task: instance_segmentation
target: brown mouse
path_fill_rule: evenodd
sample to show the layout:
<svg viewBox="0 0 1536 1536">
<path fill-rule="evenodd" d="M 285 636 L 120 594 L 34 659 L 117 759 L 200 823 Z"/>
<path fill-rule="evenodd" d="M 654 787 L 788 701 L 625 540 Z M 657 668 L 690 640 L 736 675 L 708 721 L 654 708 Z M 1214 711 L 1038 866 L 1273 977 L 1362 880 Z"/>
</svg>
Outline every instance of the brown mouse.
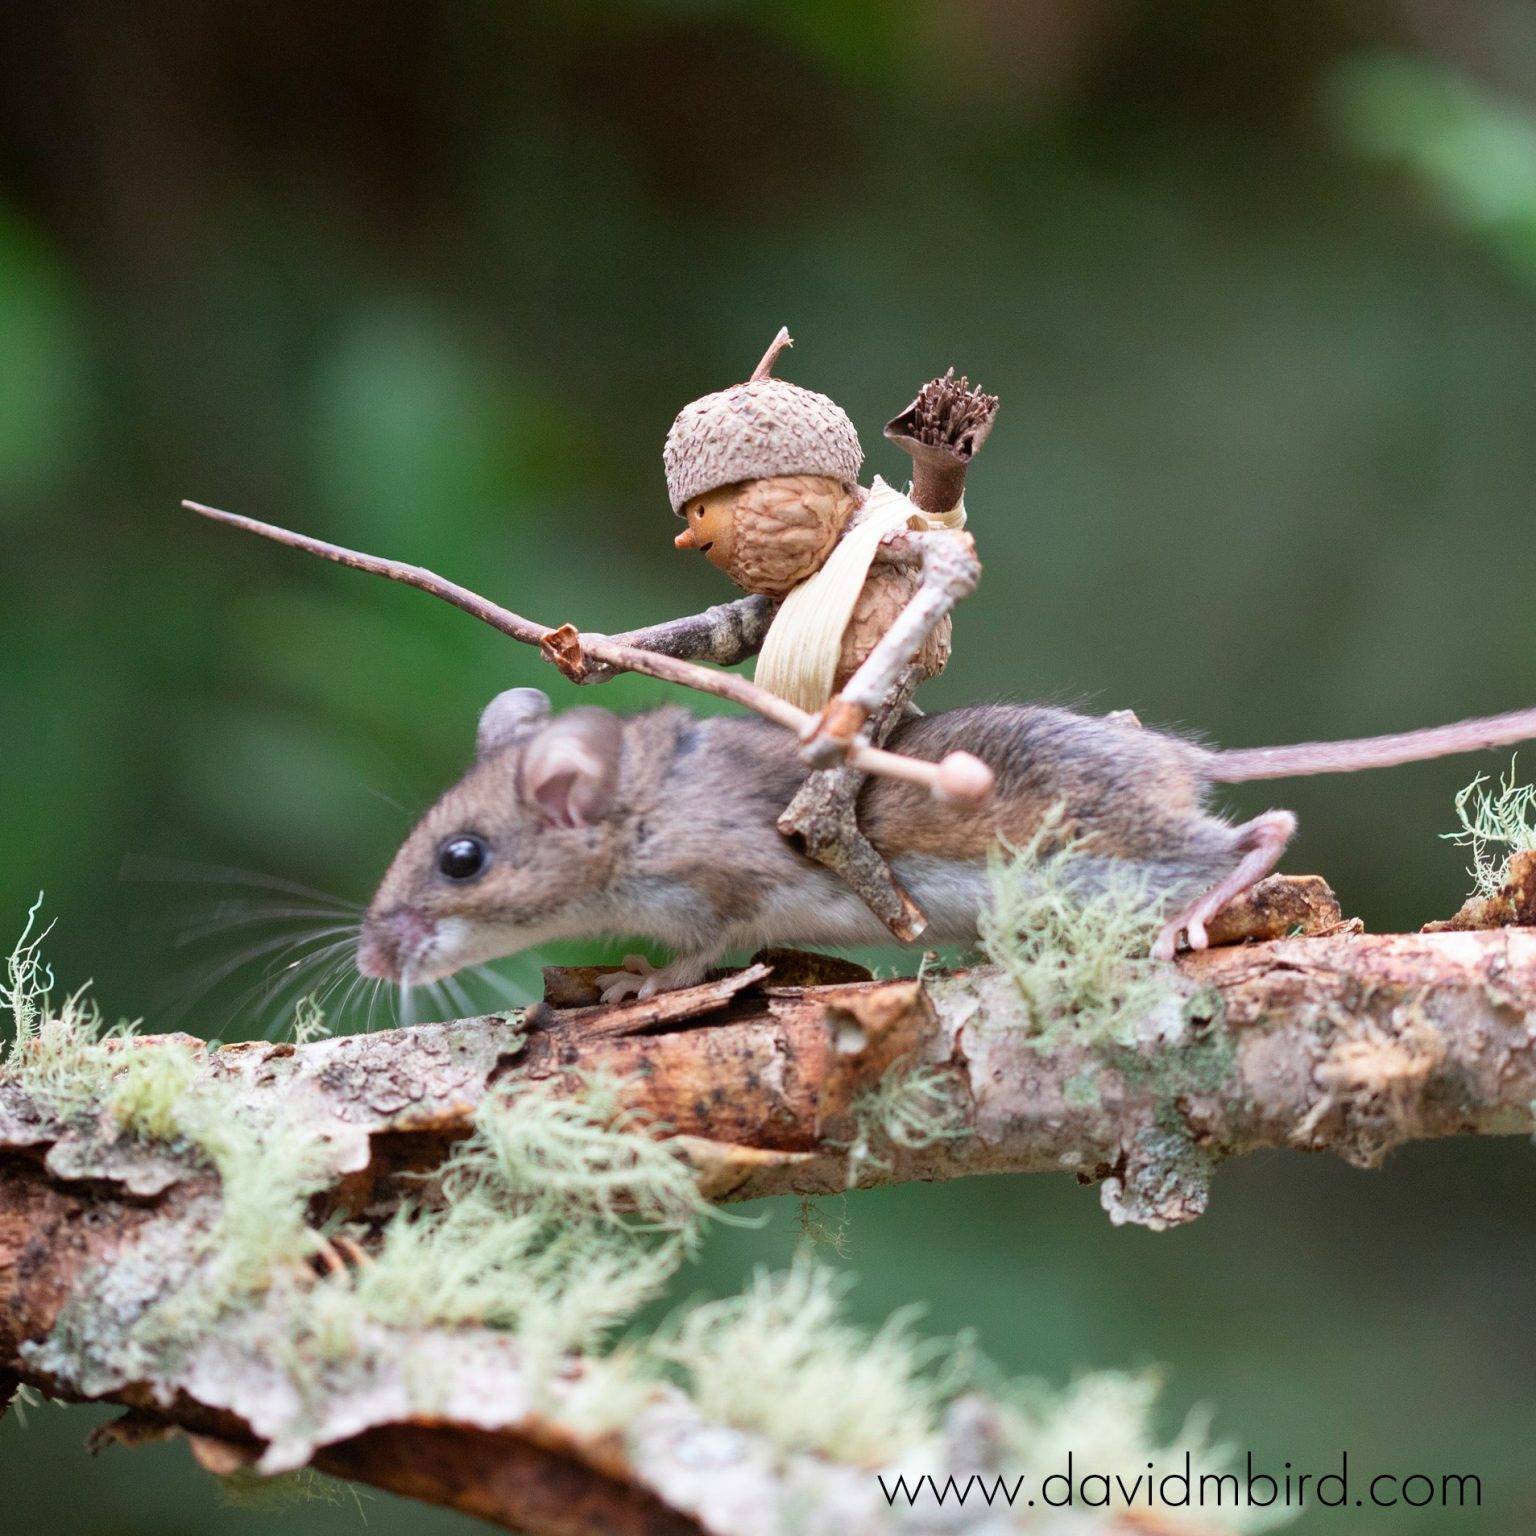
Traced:
<svg viewBox="0 0 1536 1536">
<path fill-rule="evenodd" d="M 806 775 L 793 735 L 755 718 L 696 718 L 675 706 L 627 718 L 586 706 L 555 717 L 543 692 L 520 687 L 495 697 L 480 718 L 474 766 L 423 817 L 396 855 L 370 906 L 359 943 L 358 968 L 366 975 L 414 986 L 558 938 L 636 935 L 664 944 L 676 957 L 660 971 L 634 960 L 604 981 L 606 999 L 692 985 L 727 952 L 776 945 L 864 946 L 890 942 L 886 928 L 839 878 L 795 850 L 776 830 L 775 821 Z M 999 837 L 1023 845 L 1060 806 L 1062 832 L 1083 839 L 1087 856 L 1072 863 L 1086 889 L 1133 868 L 1170 916 L 1152 954 L 1171 958 L 1181 937 L 1200 950 L 1214 914 L 1274 868 L 1296 827 L 1292 813 L 1274 809 L 1235 826 L 1205 808 L 1213 784 L 1385 766 L 1536 738 L 1536 709 L 1389 737 L 1221 752 L 1139 725 L 1125 713 L 1098 719 L 1044 706 L 993 704 L 909 720 L 890 739 L 893 750 L 937 761 L 956 748 L 976 754 L 996 773 L 996 791 L 982 807 L 938 803 L 920 788 L 879 778 L 866 783 L 859 802 L 860 825 L 931 919 L 925 942 L 973 943 L 988 890 L 985 855 Z"/>
</svg>

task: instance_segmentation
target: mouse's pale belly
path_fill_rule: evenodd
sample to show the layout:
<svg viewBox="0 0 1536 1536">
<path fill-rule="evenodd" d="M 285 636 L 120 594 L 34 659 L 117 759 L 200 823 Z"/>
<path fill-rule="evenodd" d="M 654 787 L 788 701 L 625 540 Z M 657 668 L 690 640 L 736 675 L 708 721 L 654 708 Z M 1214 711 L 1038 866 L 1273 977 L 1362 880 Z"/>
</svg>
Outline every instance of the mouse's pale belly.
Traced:
<svg viewBox="0 0 1536 1536">
<path fill-rule="evenodd" d="M 892 945 L 894 941 L 888 929 L 839 878 L 818 869 L 804 878 L 769 891 L 737 942 L 741 947 L 804 944 L 849 947 Z M 949 860 L 922 855 L 897 859 L 891 869 L 928 917 L 929 925 L 922 936 L 923 942 L 975 942 L 978 918 L 990 890 L 985 865 L 978 861 Z"/>
<path fill-rule="evenodd" d="M 806 944 L 839 947 L 889 946 L 895 942 L 887 929 L 849 888 L 828 872 L 817 870 L 808 878 L 768 891 L 758 912 L 733 935 L 733 947 Z M 929 919 L 917 945 L 940 943 L 975 944 L 978 923 L 991 898 L 991 878 L 985 861 L 948 859 L 927 855 L 908 855 L 893 861 L 892 872 Z M 1141 882 L 1150 908 L 1185 899 L 1208 884 L 1210 872 L 1184 862 L 1150 863 L 1080 854 L 1071 859 L 1071 882 L 1081 896 L 1088 897 L 1129 880 Z"/>
</svg>

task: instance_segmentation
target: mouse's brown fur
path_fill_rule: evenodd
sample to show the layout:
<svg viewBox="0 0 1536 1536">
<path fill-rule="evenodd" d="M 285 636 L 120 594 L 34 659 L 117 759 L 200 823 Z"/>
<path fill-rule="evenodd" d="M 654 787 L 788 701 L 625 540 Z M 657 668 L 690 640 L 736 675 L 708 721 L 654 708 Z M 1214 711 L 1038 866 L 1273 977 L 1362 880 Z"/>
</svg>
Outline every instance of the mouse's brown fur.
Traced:
<svg viewBox="0 0 1536 1536">
<path fill-rule="evenodd" d="M 694 976 L 726 949 L 774 943 L 881 943 L 885 931 L 834 876 L 796 851 L 775 829 L 776 816 L 806 776 L 791 736 L 761 721 L 726 717 L 700 720 L 671 707 L 627 719 L 616 737 L 617 775 L 610 801 L 589 825 L 559 826 L 530 806 L 527 760 L 538 748 L 538 732 L 490 751 L 428 812 L 397 855 L 370 909 L 359 961 L 372 974 L 428 980 L 468 964 L 559 937 L 628 932 L 652 938 L 679 952 L 667 981 Z M 919 789 L 885 780 L 870 780 L 860 804 L 861 823 L 931 916 L 933 940 L 973 941 L 986 890 L 984 856 L 999 838 L 1022 845 L 1060 805 L 1063 831 L 1084 839 L 1086 870 L 1135 863 L 1158 894 L 1181 899 L 1217 881 L 1238 855 L 1233 827 L 1200 811 L 1206 753 L 1180 740 L 1136 727 L 1041 707 L 994 705 L 914 720 L 900 729 L 892 746 L 932 761 L 961 746 L 981 757 L 998 775 L 997 791 L 982 810 L 937 804 Z M 443 842 L 463 833 L 485 840 L 491 855 L 483 875 L 466 883 L 445 878 L 435 863 Z"/>
<path fill-rule="evenodd" d="M 886 930 L 848 887 L 778 834 L 775 820 L 807 776 L 791 735 L 758 719 L 697 719 L 674 707 L 622 720 L 600 709 L 577 709 L 550 721 L 548 699 L 524 688 L 497 697 L 482 716 L 477 763 L 426 815 L 397 854 L 368 912 L 358 962 L 366 974 L 422 982 L 553 938 L 635 933 L 669 946 L 678 957 L 661 973 L 616 975 L 611 992 L 689 984 L 728 949 L 792 944 L 857 945 L 888 942 Z M 1536 709 L 1386 738 L 1218 753 L 1117 715 L 1097 719 L 1043 706 L 990 704 L 909 721 L 892 734 L 892 749 L 935 762 L 960 749 L 981 758 L 996 775 L 995 792 L 982 807 L 942 804 L 911 784 L 872 778 L 860 794 L 859 824 L 931 921 L 925 937 L 935 941 L 973 942 L 988 896 L 985 857 L 995 844 L 1028 845 L 1049 821 L 1049 839 L 1074 841 L 1073 878 L 1088 890 L 1131 872 L 1170 915 L 1152 951 L 1169 958 L 1181 936 L 1202 949 L 1207 921 L 1274 867 L 1296 827 L 1293 815 L 1276 809 L 1236 826 L 1204 809 L 1212 783 L 1384 765 L 1536 737 Z M 441 860 L 455 838 L 484 853 L 471 878 L 449 878 Z"/>
</svg>

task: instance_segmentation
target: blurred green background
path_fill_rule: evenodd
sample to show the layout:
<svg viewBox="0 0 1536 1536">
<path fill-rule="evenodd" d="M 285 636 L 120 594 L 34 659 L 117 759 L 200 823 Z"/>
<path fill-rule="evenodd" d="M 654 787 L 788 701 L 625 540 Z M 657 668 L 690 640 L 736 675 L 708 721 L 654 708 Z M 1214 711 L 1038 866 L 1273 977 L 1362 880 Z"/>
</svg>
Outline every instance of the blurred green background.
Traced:
<svg viewBox="0 0 1536 1536">
<path fill-rule="evenodd" d="M 1238 745 L 1400 729 L 1535 702 L 1533 487 L 1536 455 L 1536 10 L 1495 0 L 1146 6 L 1127 0 L 815 0 L 520 4 L 215 0 L 199 7 L 9 5 L 0 15 L 0 918 L 10 931 L 46 887 L 60 977 L 94 980 L 108 1010 L 224 1036 L 280 1024 L 260 963 L 212 985 L 254 930 L 186 931 L 228 895 L 212 880 L 121 878 L 155 860 L 235 868 L 364 898 L 414 814 L 462 768 L 480 704 L 510 684 L 562 685 L 528 652 L 427 598 L 202 524 L 176 508 L 186 495 L 434 566 L 541 619 L 610 630 L 700 608 L 727 595 L 717 571 L 672 549 L 659 447 L 680 404 L 746 374 L 781 321 L 799 340 L 779 371 L 838 398 L 862 429 L 872 472 L 902 472 L 878 425 L 951 362 L 1004 400 L 968 499 L 988 574 L 956 625 L 957 659 L 926 703 L 1009 695 L 1122 707 Z M 1482 1475 L 1481 1512 L 1312 1513 L 1299 1531 L 1528 1533 L 1536 1522 L 1534 1158 L 1520 1141 L 1411 1149 L 1377 1175 L 1290 1155 L 1224 1169 L 1208 1217 L 1170 1235 L 1111 1229 L 1091 1191 L 1040 1177 L 859 1194 L 822 1212 L 847 1223 L 862 1315 L 923 1299 L 935 1333 L 976 1325 L 984 1348 L 1012 1372 L 1166 1363 L 1172 1409 L 1213 1403 L 1221 1430 L 1263 1462 Z M 82 1460 L 91 1411 L 44 1409 L 0 1427 L 0 1526 L 21 1536 L 323 1536 L 360 1527 L 352 1505 L 233 1511 L 178 1446 Z M 1231 803 L 1247 815 L 1274 798 L 1302 816 L 1289 868 L 1322 870 L 1372 928 L 1411 926 L 1455 908 L 1466 889 L 1462 852 L 1440 841 L 1465 761 L 1243 791 Z M 798 1221 L 786 1205 L 761 1230 L 720 1232 L 686 1281 L 698 1292 L 732 1288 L 755 1262 L 787 1259 Z M 471 1531 L 471 1522 L 374 1498 L 365 1513 L 379 1535 Z M 633 707 L 663 693 L 622 680 L 602 700 Z"/>
</svg>

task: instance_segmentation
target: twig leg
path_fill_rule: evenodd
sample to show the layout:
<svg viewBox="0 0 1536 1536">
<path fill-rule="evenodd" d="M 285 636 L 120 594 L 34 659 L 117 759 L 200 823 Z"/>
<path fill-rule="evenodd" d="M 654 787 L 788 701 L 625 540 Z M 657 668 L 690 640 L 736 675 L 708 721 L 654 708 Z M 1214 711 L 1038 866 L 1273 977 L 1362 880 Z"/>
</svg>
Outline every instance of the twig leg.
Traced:
<svg viewBox="0 0 1536 1536">
<path fill-rule="evenodd" d="M 812 773 L 777 822 L 779 832 L 798 841 L 807 855 L 836 873 L 867 905 L 900 942 L 910 942 L 920 936 L 927 926 L 926 916 L 896 880 L 885 861 L 856 825 L 857 798 L 867 775 L 846 765 Z M 918 679 L 916 668 L 909 668 L 897 684 L 896 690 L 875 719 L 872 736 L 880 744 L 907 714 Z"/>
</svg>

